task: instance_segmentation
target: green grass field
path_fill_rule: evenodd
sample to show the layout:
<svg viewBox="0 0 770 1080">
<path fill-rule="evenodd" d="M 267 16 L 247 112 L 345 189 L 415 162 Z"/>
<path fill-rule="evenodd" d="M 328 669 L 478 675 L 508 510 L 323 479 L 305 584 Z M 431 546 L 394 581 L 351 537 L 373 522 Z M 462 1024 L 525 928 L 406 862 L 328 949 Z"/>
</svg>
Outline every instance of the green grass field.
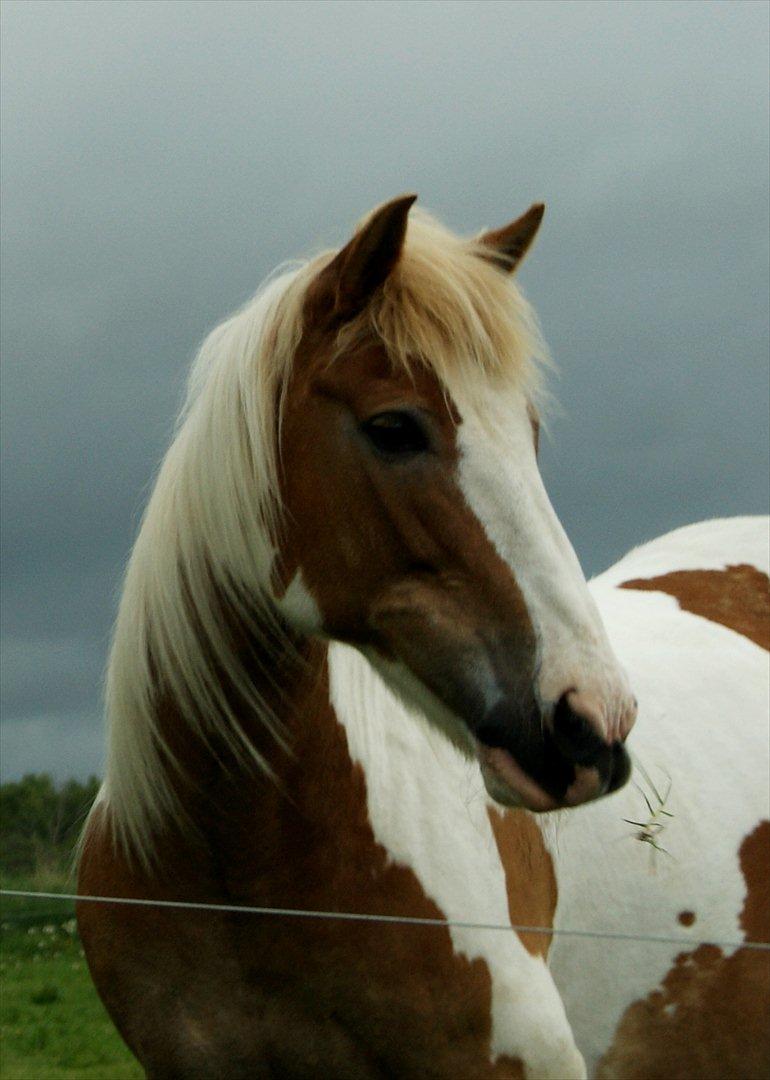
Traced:
<svg viewBox="0 0 770 1080">
<path fill-rule="evenodd" d="M 0 1075 L 3 1080 L 115 1080 L 143 1077 L 143 1072 L 116 1033 L 93 988 L 77 934 L 72 903 L 62 901 L 2 898 L 0 909 Z M 70 882 L 2 880 L 5 888 L 33 888 L 48 891 L 71 891 Z"/>
</svg>

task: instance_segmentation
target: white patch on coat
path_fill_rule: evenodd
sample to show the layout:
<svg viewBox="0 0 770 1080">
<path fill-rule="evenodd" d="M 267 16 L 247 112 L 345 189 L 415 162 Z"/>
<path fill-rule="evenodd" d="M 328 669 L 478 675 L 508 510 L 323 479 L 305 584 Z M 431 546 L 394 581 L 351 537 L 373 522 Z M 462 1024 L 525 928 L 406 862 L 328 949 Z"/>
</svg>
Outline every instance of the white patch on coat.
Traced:
<svg viewBox="0 0 770 1080">
<path fill-rule="evenodd" d="M 487 800 L 477 763 L 468 760 L 421 716 L 408 710 L 390 691 L 366 659 L 350 647 L 335 643 L 329 647 L 330 696 L 335 713 L 346 732 L 350 755 L 365 771 L 369 819 L 376 838 L 395 862 L 413 870 L 425 892 L 450 920 L 509 924 L 505 876 L 487 812 Z M 449 930 L 455 951 L 469 959 L 484 959 L 492 980 L 492 1054 L 519 1057 L 525 1062 L 528 1076 L 565 1079 L 585 1076 L 583 1061 L 574 1044 L 562 1004 L 544 961 L 528 953 L 515 933 L 454 928 Z"/>
<path fill-rule="evenodd" d="M 634 708 L 628 681 L 612 651 L 595 604 L 574 551 L 550 503 L 538 470 L 526 397 L 519 388 L 482 388 L 473 402 L 454 399 L 462 417 L 456 436 L 460 454 L 458 480 L 466 500 L 501 557 L 507 562 L 523 596 L 538 639 L 539 657 L 538 691 L 543 704 L 554 704 L 564 692 L 575 689 L 597 704 L 596 713 L 606 733 L 614 736 L 629 723 Z"/>
<path fill-rule="evenodd" d="M 650 814 L 633 783 L 610 797 L 560 815 L 555 861 L 558 885 L 557 926 L 693 939 L 742 941 L 739 919 L 746 892 L 738 855 L 742 841 L 768 813 L 768 724 L 770 693 L 767 652 L 741 634 L 680 609 L 676 598 L 662 593 L 617 589 L 613 583 L 685 569 L 715 569 L 738 562 L 766 562 L 768 520 L 746 518 L 702 524 L 678 530 L 632 553 L 590 584 L 613 646 L 627 668 L 639 699 L 639 716 L 628 747 L 661 791 L 671 782 L 667 809 L 673 813 L 658 841 L 671 854 L 651 853 L 622 818 L 646 821 Z M 578 1043 L 592 1075 L 627 1007 L 657 988 L 685 946 L 635 942 L 564 939 L 555 936 L 550 962 Z M 678 923 L 678 914 L 686 909 L 695 912 L 696 920 L 687 930 Z M 656 805 L 643 775 L 634 776 Z"/>
</svg>

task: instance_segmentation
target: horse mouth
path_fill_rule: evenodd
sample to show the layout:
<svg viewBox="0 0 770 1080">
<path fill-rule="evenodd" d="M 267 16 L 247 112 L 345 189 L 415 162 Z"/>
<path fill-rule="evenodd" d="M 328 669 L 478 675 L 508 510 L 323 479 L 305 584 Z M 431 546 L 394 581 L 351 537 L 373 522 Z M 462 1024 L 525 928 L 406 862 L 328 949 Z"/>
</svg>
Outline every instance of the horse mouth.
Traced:
<svg viewBox="0 0 770 1080">
<path fill-rule="evenodd" d="M 617 744 L 605 748 L 599 759 L 591 762 L 580 762 L 567 758 L 550 746 L 549 762 L 550 768 L 542 780 L 523 767 L 508 747 L 494 744 L 495 740 L 485 741 L 477 735 L 474 739 L 475 750 L 487 792 L 497 802 L 510 807 L 520 807 L 539 813 L 575 806 L 598 798 L 617 790 L 625 784 L 630 774 L 630 761 L 624 746 Z"/>
<path fill-rule="evenodd" d="M 507 806 L 519 806 L 535 812 L 543 812 L 559 808 L 561 804 L 521 767 L 509 751 L 501 747 L 488 746 L 476 739 L 475 744 L 476 752 L 487 791 L 494 800 Z"/>
</svg>

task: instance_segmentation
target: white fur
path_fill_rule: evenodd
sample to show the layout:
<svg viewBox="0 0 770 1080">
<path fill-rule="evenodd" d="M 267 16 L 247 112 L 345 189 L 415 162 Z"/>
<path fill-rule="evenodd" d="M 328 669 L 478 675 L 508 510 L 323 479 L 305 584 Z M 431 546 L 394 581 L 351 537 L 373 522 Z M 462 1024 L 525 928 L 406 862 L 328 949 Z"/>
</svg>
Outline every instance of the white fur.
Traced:
<svg viewBox="0 0 770 1080">
<path fill-rule="evenodd" d="M 547 497 L 537 465 L 525 395 L 520 388 L 489 386 L 480 390 L 475 401 L 455 400 L 462 418 L 457 435 L 460 458 L 457 477 L 466 499 L 502 558 L 508 563 L 526 604 L 537 635 L 539 654 L 538 691 L 544 705 L 555 703 L 563 693 L 574 689 L 596 704 L 597 719 L 607 734 L 616 736 L 619 728 L 627 723 L 633 707 L 628 680 L 612 652 L 598 612 L 573 549 Z"/>
<path fill-rule="evenodd" d="M 194 364 L 176 436 L 162 464 L 126 573 L 106 679 L 106 706 L 109 736 L 106 793 L 115 834 L 126 852 L 151 863 L 156 832 L 171 818 L 186 830 L 193 827 L 169 780 L 170 753 L 159 730 L 156 705 L 158 684 L 172 697 L 193 737 L 206 737 L 213 726 L 240 760 L 270 770 L 244 732 L 240 717 L 233 712 L 231 689 L 280 741 L 283 733 L 224 629 L 223 606 L 263 643 L 265 668 L 285 643 L 280 613 L 301 633 L 317 632 L 320 622 L 300 578 L 281 600 L 273 595 L 271 574 L 281 523 L 276 432 L 280 432 L 287 385 L 304 327 L 304 309 L 308 288 L 336 253 L 330 250 L 266 282 L 251 301 L 208 335 Z M 483 256 L 483 245 L 456 237 L 428 215 L 415 210 L 410 214 L 406 243 L 392 276 L 398 287 L 382 289 L 338 335 L 337 352 L 341 355 L 363 337 L 378 335 L 394 364 L 408 370 L 416 361 L 431 365 L 441 382 L 473 387 L 491 377 L 526 388 L 530 396 L 538 396 L 540 367 L 548 358 L 533 312 L 512 281 Z"/>
<path fill-rule="evenodd" d="M 661 793 L 672 782 L 667 807 L 673 814 L 659 840 L 670 854 L 651 853 L 622 819 L 648 820 L 649 811 L 632 783 L 611 797 L 560 815 L 556 864 L 559 896 L 556 926 L 702 939 L 742 940 L 738 919 L 746 890 L 737 859 L 741 842 L 769 812 L 768 771 L 768 653 L 745 637 L 718 624 L 681 610 L 675 598 L 662 593 L 616 589 L 622 581 L 685 569 L 715 569 L 741 562 L 767 568 L 768 520 L 760 517 L 703 523 L 680 529 L 633 552 L 590 584 L 615 652 L 626 666 L 639 700 L 639 718 L 628 744 Z M 554 938 L 550 962 L 578 1042 L 591 1072 L 611 1041 L 616 1026 L 626 1007 L 658 987 L 681 950 L 680 946 Z M 681 926 L 676 916 L 687 909 L 697 917 L 691 929 Z M 656 804 L 644 778 L 637 770 L 635 778 Z"/>
<path fill-rule="evenodd" d="M 449 919 L 504 924 L 509 920 L 505 876 L 486 809 L 485 793 L 477 765 L 462 754 L 420 715 L 409 711 L 388 689 L 367 661 L 350 647 L 334 643 L 328 651 L 332 705 L 346 732 L 350 754 L 365 770 L 369 819 L 377 840 L 386 848 L 392 860 L 413 870 L 425 892 Z M 529 1076 L 564 1080 L 585 1075 L 582 1060 L 574 1045 L 560 999 L 544 962 L 527 952 L 516 934 L 451 928 L 454 951 L 470 959 L 483 958 L 492 978 L 492 1053 L 522 1057 Z"/>
<path fill-rule="evenodd" d="M 653 856 L 622 818 L 645 820 L 649 812 L 632 784 L 610 798 L 538 819 L 557 870 L 559 896 L 556 927 L 637 934 L 741 940 L 739 917 L 745 891 L 737 859 L 741 841 L 768 812 L 767 750 L 768 654 L 741 635 L 680 610 L 674 598 L 661 594 L 616 589 L 613 585 L 648 570 L 699 569 L 696 557 L 712 569 L 738 561 L 765 566 L 767 519 L 736 519 L 732 545 L 730 522 L 705 523 L 675 532 L 641 549 L 589 585 L 612 646 L 628 670 L 641 704 L 640 720 L 630 739 L 632 750 L 662 792 L 671 778 L 670 818 L 661 841 L 671 854 Z M 413 869 L 426 892 L 450 919 L 505 923 L 508 919 L 504 875 L 489 822 L 478 768 L 422 717 L 395 698 L 365 659 L 343 645 L 330 648 L 331 701 L 347 735 L 350 754 L 365 769 L 370 824 L 392 859 Z M 470 958 L 483 957 L 493 979 L 493 1052 L 522 1056 L 529 1076 L 579 1077 L 582 1068 L 547 970 L 522 947 L 517 937 L 452 929 L 455 951 Z M 579 1048 L 593 1072 L 627 1006 L 655 989 L 670 968 L 680 946 L 555 937 L 549 963 Z M 687 930 L 676 919 L 683 909 L 696 912 L 695 926 Z"/>
<path fill-rule="evenodd" d="M 768 533 L 768 518 L 760 516 L 745 516 L 711 520 L 683 526 L 634 549 L 593 581 L 592 588 L 619 584 L 634 578 L 650 578 L 677 571 L 688 570 L 720 570 L 730 566 L 748 564 L 766 574 L 770 573 L 770 537 Z"/>
<path fill-rule="evenodd" d="M 248 305 L 209 335 L 192 369 L 187 398 L 175 438 L 163 462 L 127 568 L 107 673 L 106 698 L 109 737 L 105 790 L 116 835 L 126 850 L 146 863 L 152 859 L 155 832 L 170 818 L 189 828 L 186 813 L 169 782 L 169 755 L 157 726 L 157 681 L 174 697 L 195 738 L 215 723 L 236 754 L 264 766 L 229 704 L 222 676 L 224 670 L 244 700 L 280 738 L 279 726 L 253 685 L 253 673 L 245 671 L 223 630 L 222 602 L 247 624 L 258 622 L 280 639 L 270 592 L 270 578 L 275 552 L 276 489 L 275 400 L 283 373 L 290 367 L 298 339 L 298 316 L 309 270 L 305 269 L 269 281 Z"/>
<path fill-rule="evenodd" d="M 699 913 L 693 932 L 735 936 L 742 894 L 735 856 L 742 838 L 766 809 L 766 750 L 756 717 L 766 717 L 767 655 L 737 634 L 680 611 L 670 597 L 615 591 L 618 576 L 596 580 L 592 599 L 537 473 L 524 397 L 538 390 L 538 364 L 546 355 L 534 317 L 519 293 L 476 252 L 425 218 L 410 222 L 406 249 L 395 272 L 398 282 L 349 333 L 377 331 L 392 357 L 407 366 L 415 356 L 432 365 L 462 412 L 460 482 L 467 499 L 520 584 L 540 641 L 540 695 L 547 703 L 574 686 L 599 697 L 608 729 L 621 722 L 629 692 L 594 604 L 597 600 L 615 650 L 630 670 L 644 709 L 636 744 L 649 769 L 659 764 L 672 777 L 674 818 L 668 840 L 678 861 L 664 864 L 653 880 L 646 876 L 646 854 L 617 821 L 641 812 L 633 790 L 563 816 L 558 857 L 561 920 L 645 932 L 667 928 L 680 905 Z M 277 726 L 222 630 L 221 599 L 248 624 L 257 614 L 266 639 L 280 634 L 270 582 L 279 507 L 276 461 L 281 394 L 302 332 L 302 312 L 307 286 L 333 254 L 328 253 L 262 289 L 253 302 L 215 331 L 201 349 L 176 437 L 162 467 L 127 572 L 106 683 L 110 737 L 105 794 L 117 835 L 127 849 L 149 862 L 157 829 L 170 817 L 189 825 L 168 781 L 169 764 L 156 719 L 157 678 L 175 699 L 195 738 L 214 723 L 238 753 L 256 755 L 230 706 L 221 671 L 264 723 Z M 508 917 L 505 877 L 487 815 L 479 768 L 393 696 L 365 659 L 341 645 L 330 649 L 331 694 L 354 757 L 365 769 L 371 826 L 393 859 L 413 868 L 427 893 L 450 919 L 505 923 Z M 451 932 L 456 951 L 486 961 L 493 984 L 492 1051 L 523 1057 L 530 1076 L 569 1078 L 584 1074 L 551 974 L 513 935 L 456 929 Z M 667 968 L 672 950 L 635 949 L 631 965 L 618 965 L 618 946 L 584 945 L 586 964 L 577 963 L 578 945 L 556 942 L 554 968 L 576 1030 L 592 1061 L 601 1053 L 626 1002 L 655 985 Z M 748 518 L 670 537 L 633 553 L 622 563 L 621 578 L 749 560 L 759 544 Z M 283 597 L 284 615 L 306 632 L 320 623 L 300 576 Z M 698 896 L 692 896 L 692 872 L 699 874 Z M 729 765 L 741 762 L 739 780 Z"/>
</svg>

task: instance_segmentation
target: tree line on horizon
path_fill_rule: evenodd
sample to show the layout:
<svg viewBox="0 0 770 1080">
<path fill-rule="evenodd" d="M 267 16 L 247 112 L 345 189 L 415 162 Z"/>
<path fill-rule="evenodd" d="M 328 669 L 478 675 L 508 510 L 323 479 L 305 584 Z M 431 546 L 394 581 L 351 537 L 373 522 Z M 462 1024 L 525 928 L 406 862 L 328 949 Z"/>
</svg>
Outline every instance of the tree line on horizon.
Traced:
<svg viewBox="0 0 770 1080">
<path fill-rule="evenodd" d="M 83 782 L 73 779 L 57 784 L 48 773 L 29 773 L 20 780 L 0 784 L 0 873 L 7 877 L 55 877 L 68 873 L 79 833 L 100 786 L 100 779 L 93 775 Z"/>
</svg>

